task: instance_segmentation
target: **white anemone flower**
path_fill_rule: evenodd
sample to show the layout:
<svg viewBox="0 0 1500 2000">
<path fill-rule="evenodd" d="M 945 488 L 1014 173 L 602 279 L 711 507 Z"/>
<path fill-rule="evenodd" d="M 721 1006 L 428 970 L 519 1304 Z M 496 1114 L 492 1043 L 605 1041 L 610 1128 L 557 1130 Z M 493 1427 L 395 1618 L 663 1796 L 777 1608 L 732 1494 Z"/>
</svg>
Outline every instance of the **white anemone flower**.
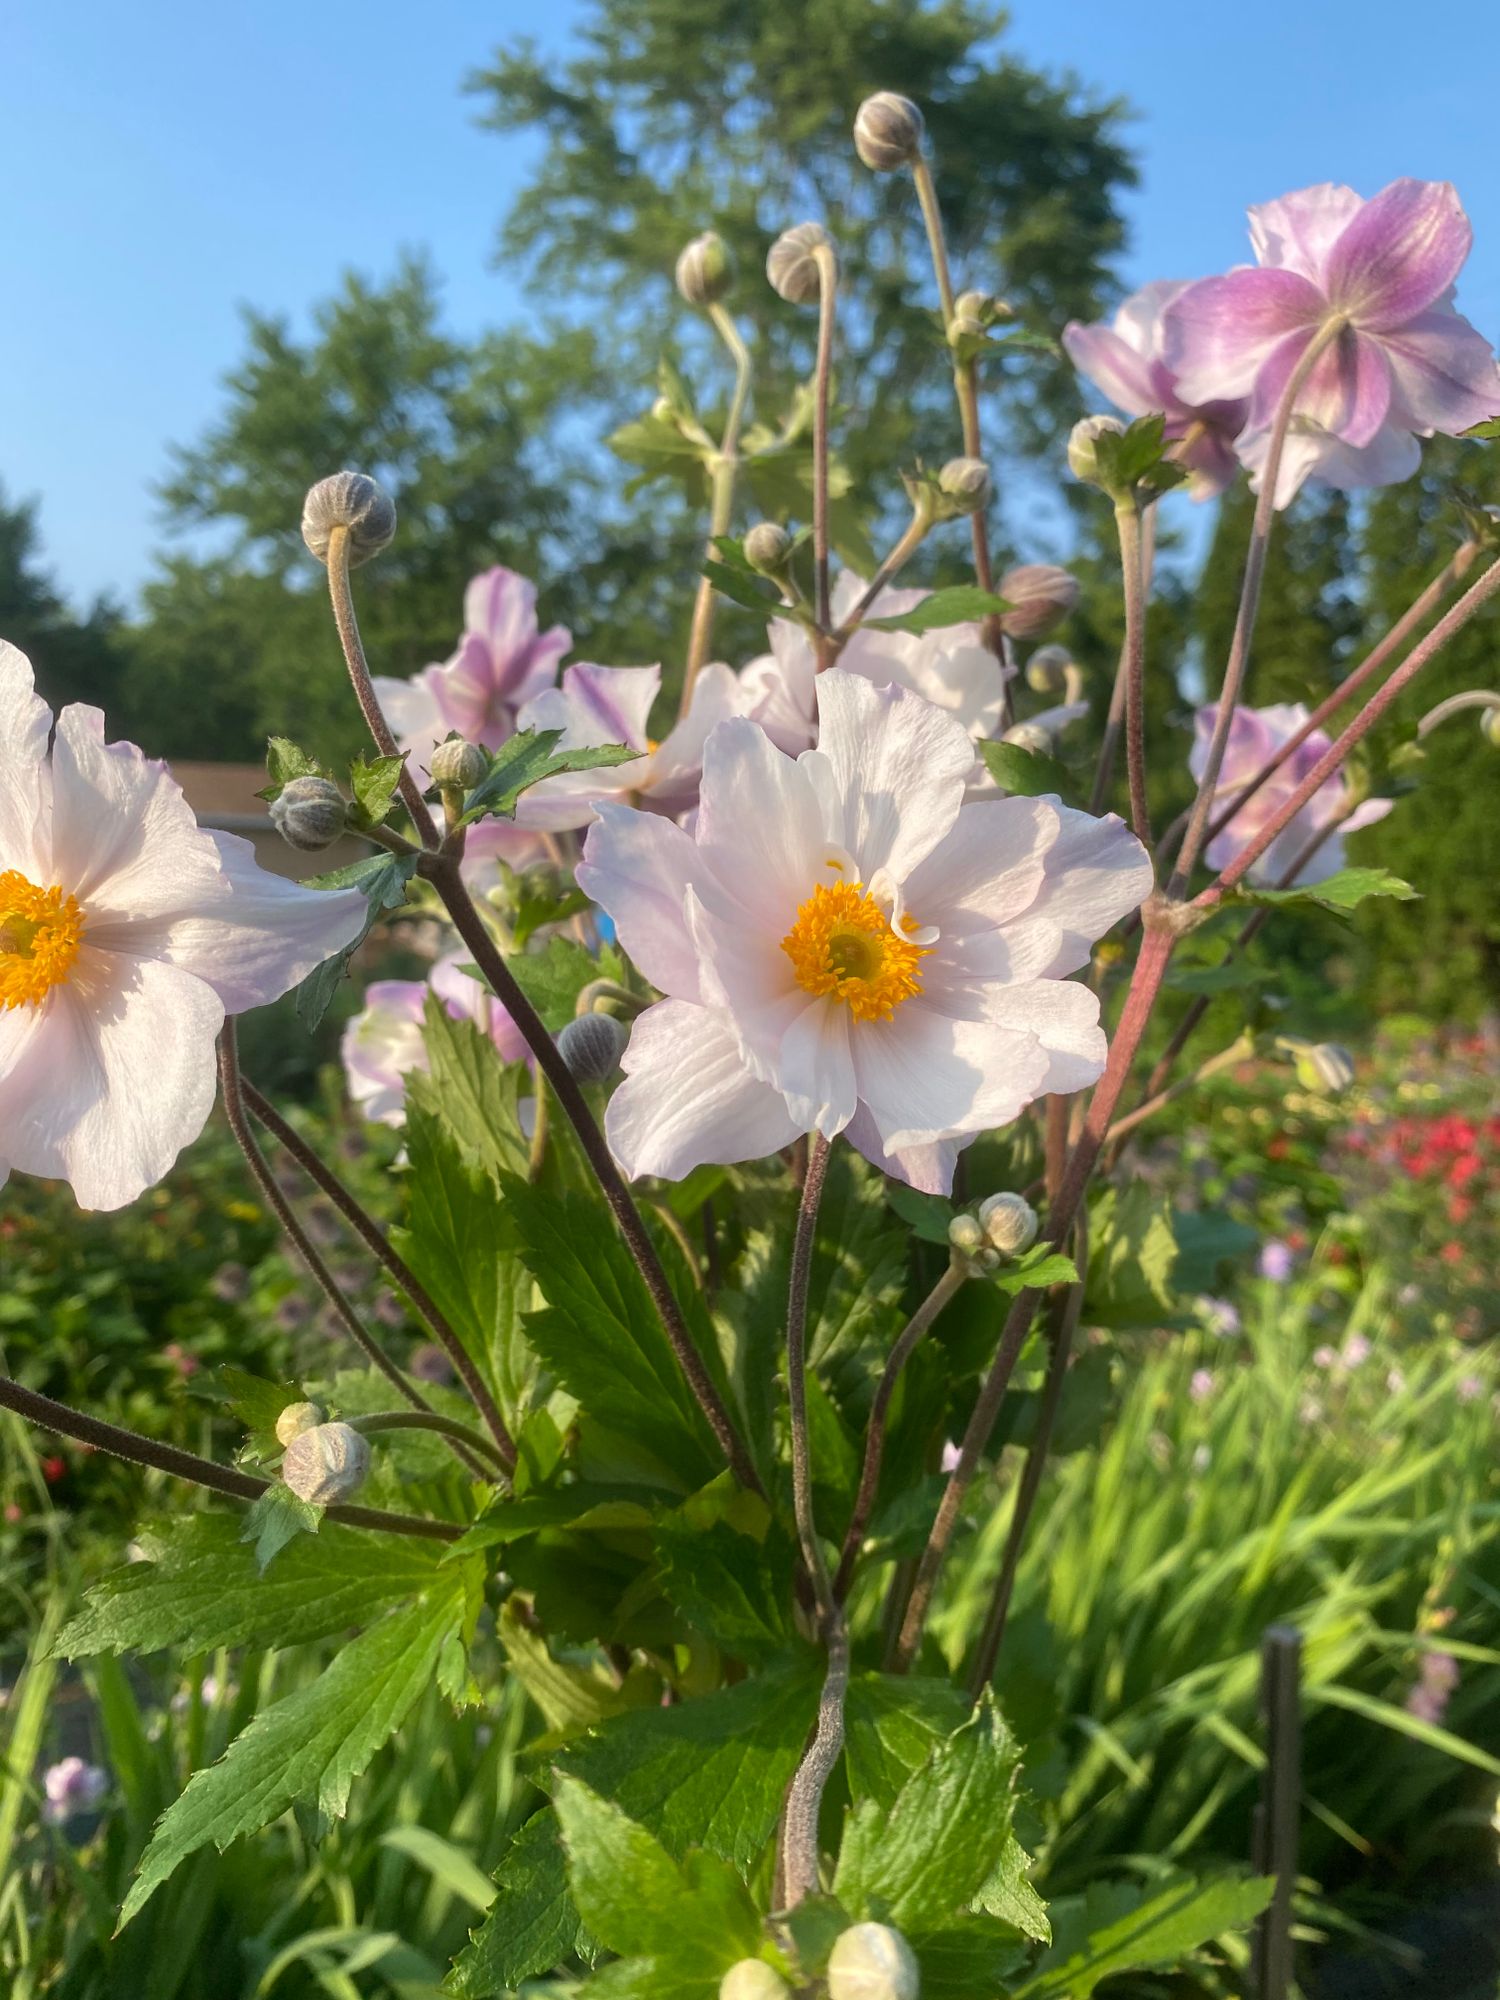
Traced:
<svg viewBox="0 0 1500 2000">
<path fill-rule="evenodd" d="M 340 1044 L 349 1095 L 368 1120 L 397 1127 L 406 1123 L 406 1078 L 430 1067 L 423 1029 L 428 993 L 435 995 L 453 1019 L 471 1021 L 490 1037 L 505 1063 L 525 1058 L 528 1045 L 506 1010 L 478 979 L 465 972 L 466 951 L 440 959 L 425 981 L 387 980 L 372 982 L 366 990 L 363 1009 L 349 1021 Z"/>
<path fill-rule="evenodd" d="M 614 919 L 622 945 L 666 997 L 637 1020 L 608 1113 L 608 1140 L 626 1173 L 680 1179 L 698 1165 L 764 1157 L 812 1131 L 842 1134 L 876 1165 L 925 1190 L 947 1191 L 960 1144 L 1006 1122 L 1042 1093 L 1077 1091 L 1100 1076 L 1107 1051 L 1095 995 L 1065 976 L 1086 964 L 1092 942 L 1143 901 L 1153 883 L 1148 855 L 1125 826 L 1033 797 L 964 802 L 974 752 L 965 728 L 914 693 L 834 669 L 819 678 L 820 746 L 792 760 L 748 719 L 724 721 L 707 741 L 699 809 L 692 832 L 622 804 L 600 804 L 578 880 Z"/>
<path fill-rule="evenodd" d="M 318 892 L 260 870 L 248 841 L 202 829 L 166 768 L 127 743 L 107 743 L 99 711 L 70 705 L 53 721 L 22 653 L 0 641 L 0 1185 L 13 1170 L 68 1181 L 83 1208 L 117 1210 L 162 1177 L 206 1123 L 215 1095 L 214 1042 L 224 1018 L 275 999 L 360 933 L 366 905 L 358 891 Z"/>
</svg>

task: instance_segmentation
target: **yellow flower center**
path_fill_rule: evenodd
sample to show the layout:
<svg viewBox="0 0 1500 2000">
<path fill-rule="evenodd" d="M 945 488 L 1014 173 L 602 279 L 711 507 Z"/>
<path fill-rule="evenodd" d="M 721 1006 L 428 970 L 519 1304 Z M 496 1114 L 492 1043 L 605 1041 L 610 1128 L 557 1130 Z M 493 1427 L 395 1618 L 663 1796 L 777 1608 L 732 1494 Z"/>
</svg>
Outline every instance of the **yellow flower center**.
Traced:
<svg viewBox="0 0 1500 2000">
<path fill-rule="evenodd" d="M 0 1009 L 39 1005 L 54 986 L 68 981 L 79 950 L 85 919 L 75 898 L 56 886 L 42 890 L 15 870 L 0 871 Z"/>
<path fill-rule="evenodd" d="M 921 991 L 920 961 L 928 950 L 897 934 L 879 903 L 856 883 L 819 884 L 799 907 L 793 925 L 780 944 L 792 962 L 798 984 L 810 994 L 842 999 L 857 1020 L 890 1020 L 898 1004 Z M 901 920 L 907 932 L 918 928 L 915 918 Z"/>
</svg>

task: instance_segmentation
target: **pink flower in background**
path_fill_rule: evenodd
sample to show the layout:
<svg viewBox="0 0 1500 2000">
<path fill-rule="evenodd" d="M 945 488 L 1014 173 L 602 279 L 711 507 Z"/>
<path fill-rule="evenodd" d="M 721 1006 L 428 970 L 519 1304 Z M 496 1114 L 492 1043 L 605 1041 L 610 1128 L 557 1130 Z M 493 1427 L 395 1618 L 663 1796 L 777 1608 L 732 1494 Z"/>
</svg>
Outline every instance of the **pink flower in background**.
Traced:
<svg viewBox="0 0 1500 2000">
<path fill-rule="evenodd" d="M 1347 1337 L 1340 1355 L 1341 1364 L 1346 1368 L 1352 1369 L 1361 1366 L 1369 1359 L 1373 1349 L 1369 1338 L 1359 1333 L 1353 1333 Z"/>
<path fill-rule="evenodd" d="M 1215 796 L 1216 806 L 1225 806 L 1308 720 L 1307 706 L 1300 703 L 1235 709 Z M 1270 779 L 1250 798 L 1209 845 L 1205 858 L 1212 867 L 1222 870 L 1250 843 L 1289 799 L 1332 744 L 1327 732 L 1316 729 Z M 1332 774 L 1250 869 L 1248 879 L 1261 886 L 1274 886 L 1291 869 L 1318 834 L 1344 814 L 1350 795 L 1348 778 L 1340 771 Z M 1382 820 L 1393 807 L 1390 799 L 1369 799 L 1354 808 L 1336 833 L 1329 834 L 1295 877 L 1299 885 L 1324 881 L 1345 866 L 1343 836 Z M 1192 775 L 1198 779 L 1206 767 L 1216 710 L 1211 705 L 1196 712 L 1196 739 L 1189 759 Z"/>
<path fill-rule="evenodd" d="M 511 570 L 497 566 L 475 577 L 466 588 L 464 604 L 465 629 L 454 654 L 445 663 L 430 665 L 408 681 L 377 675 L 374 686 L 379 703 L 401 747 L 411 752 L 425 776 L 427 759 L 435 745 L 454 733 L 489 750 L 497 749 L 516 732 L 519 709 L 542 689 L 553 686 L 572 637 L 561 625 L 540 633 L 536 617 L 534 585 Z"/>
<path fill-rule="evenodd" d="M 225 1017 L 274 1000 L 360 933 L 367 907 L 359 891 L 319 892 L 260 870 L 249 841 L 201 829 L 169 771 L 128 743 L 107 743 L 99 710 L 71 705 L 54 718 L 35 692 L 29 662 L 0 641 L 0 1185 L 12 1169 L 69 1182 L 84 1208 L 117 1210 L 163 1176 L 205 1124 L 216 1094 L 214 1042 Z"/>
<path fill-rule="evenodd" d="M 1174 456 L 1190 473 L 1189 490 L 1196 501 L 1212 498 L 1231 484 L 1241 468 L 1233 445 L 1245 425 L 1250 405 L 1244 396 L 1189 403 L 1164 358 L 1164 316 L 1168 307 L 1187 287 L 1186 281 L 1160 281 L 1144 286 L 1120 306 L 1111 325 L 1072 322 L 1063 330 L 1063 344 L 1075 367 L 1118 408 L 1134 419 L 1159 412 L 1166 417 L 1165 436 L 1179 446 Z"/>
<path fill-rule="evenodd" d="M 1261 1277 L 1275 1283 L 1285 1283 L 1291 1278 L 1294 1268 L 1294 1256 L 1289 1244 L 1279 1239 L 1270 1239 L 1262 1246 L 1258 1261 L 1258 1270 Z"/>
<path fill-rule="evenodd" d="M 1210 1400 L 1216 1391 L 1216 1378 L 1212 1371 L 1201 1368 L 1193 1372 L 1189 1386 L 1189 1394 L 1192 1401 L 1200 1405 Z"/>
<path fill-rule="evenodd" d="M 920 1187 L 946 1192 L 960 1145 L 976 1133 L 1008 1122 L 1040 1093 L 1076 1091 L 1099 1076 L 1106 1050 L 1096 997 L 1064 976 L 1086 964 L 1092 941 L 1140 903 L 1152 884 L 1150 860 L 1124 825 L 1027 797 L 965 804 L 973 743 L 959 723 L 909 691 L 833 669 L 820 677 L 820 746 L 792 761 L 749 719 L 723 721 L 707 742 L 700 804 L 692 835 L 663 818 L 605 802 L 589 835 L 578 882 L 614 918 L 623 947 L 667 998 L 636 1020 L 606 1124 L 612 1148 L 628 1174 L 680 1179 L 696 1165 L 762 1158 L 807 1132 L 842 1133 L 874 1163 Z"/>
<path fill-rule="evenodd" d="M 428 981 L 377 981 L 367 987 L 364 1009 L 348 1023 L 342 1039 L 341 1054 L 351 1099 L 371 1121 L 399 1127 L 405 1120 L 405 1078 L 429 1067 L 422 1024 L 429 991 L 436 995 L 453 1018 L 471 1020 L 488 1034 L 506 1062 L 519 1061 L 526 1053 L 525 1041 L 508 1014 L 479 981 L 463 971 L 464 954 L 455 954 L 435 964 Z"/>
<path fill-rule="evenodd" d="M 44 1817 L 49 1824 L 60 1825 L 72 1817 L 93 1811 L 108 1789 L 108 1776 L 104 1770 L 75 1755 L 70 1755 L 49 1767 L 43 1775 Z"/>
<path fill-rule="evenodd" d="M 1165 311 L 1164 358 L 1182 396 L 1192 403 L 1244 397 L 1251 403 L 1240 455 L 1258 470 L 1278 403 L 1310 344 L 1332 322 L 1339 329 L 1315 362 L 1298 398 L 1275 503 L 1285 505 L 1308 475 L 1341 486 L 1384 484 L 1410 475 L 1419 461 L 1418 436 L 1454 435 L 1500 411 L 1500 374 L 1490 344 L 1452 306 L 1452 288 L 1472 244 L 1471 226 L 1450 183 L 1400 179 L 1369 200 L 1336 183 L 1310 187 L 1250 210 L 1251 240 L 1258 263 L 1186 287 Z"/>
<path fill-rule="evenodd" d="M 1457 1659 L 1450 1653 L 1440 1650 L 1425 1653 L 1422 1658 L 1417 1682 L 1406 1698 L 1404 1705 L 1408 1713 L 1435 1726 L 1442 1723 L 1453 1694 L 1456 1690 L 1461 1677 Z"/>
</svg>

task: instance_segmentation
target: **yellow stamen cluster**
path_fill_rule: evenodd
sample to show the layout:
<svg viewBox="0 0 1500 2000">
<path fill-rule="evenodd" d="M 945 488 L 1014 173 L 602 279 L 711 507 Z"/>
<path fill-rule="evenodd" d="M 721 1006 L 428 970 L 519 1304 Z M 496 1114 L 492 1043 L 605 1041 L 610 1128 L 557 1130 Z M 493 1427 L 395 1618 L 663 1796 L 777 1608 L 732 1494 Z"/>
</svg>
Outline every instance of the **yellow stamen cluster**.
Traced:
<svg viewBox="0 0 1500 2000">
<path fill-rule="evenodd" d="M 0 1009 L 39 1005 L 54 986 L 68 981 L 79 950 L 85 919 L 76 899 L 56 886 L 42 890 L 14 869 L 0 872 Z"/>
<path fill-rule="evenodd" d="M 890 1020 L 898 1004 L 921 991 L 920 960 L 927 955 L 926 949 L 897 934 L 879 903 L 856 883 L 819 884 L 798 909 L 795 921 L 780 945 L 791 960 L 799 986 L 812 995 L 834 997 L 846 1003 L 857 1020 Z M 903 928 L 916 929 L 915 919 L 906 918 Z"/>
</svg>

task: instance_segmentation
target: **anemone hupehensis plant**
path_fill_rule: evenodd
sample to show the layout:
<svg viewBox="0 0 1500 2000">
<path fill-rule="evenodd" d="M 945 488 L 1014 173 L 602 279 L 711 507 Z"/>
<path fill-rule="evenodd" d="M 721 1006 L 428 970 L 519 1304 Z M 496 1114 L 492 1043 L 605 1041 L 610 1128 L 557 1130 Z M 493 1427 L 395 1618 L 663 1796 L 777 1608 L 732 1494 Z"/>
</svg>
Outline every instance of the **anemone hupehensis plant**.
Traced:
<svg viewBox="0 0 1500 2000">
<path fill-rule="evenodd" d="M 1062 332 L 1072 360 L 1123 412 L 1079 425 L 1068 463 L 1110 506 L 1118 532 L 1125 643 L 1103 715 L 1053 632 L 1078 595 L 1066 571 L 1034 561 L 997 575 L 979 396 L 985 370 L 1026 363 L 1004 302 L 953 288 L 920 112 L 889 92 L 861 106 L 854 139 L 871 170 L 910 174 L 927 225 L 958 410 L 952 461 L 905 476 L 912 520 L 868 577 L 834 566 L 829 384 L 838 338 L 838 246 L 813 222 L 770 246 L 770 283 L 818 321 L 812 389 L 785 422 L 746 428 L 754 379 L 717 238 L 683 252 L 678 287 L 723 340 L 736 386 L 716 437 L 677 378 L 615 444 L 652 478 L 689 466 L 711 494 L 710 536 L 685 659 L 660 667 L 568 663 L 569 633 L 540 627 L 533 584 L 501 567 L 473 579 L 454 656 L 403 682 L 370 674 L 350 576 L 399 530 L 376 482 L 345 471 L 312 490 L 305 519 L 372 748 L 342 783 L 283 738 L 270 746 L 271 816 L 298 850 L 359 836 L 367 858 L 302 886 L 263 873 L 243 843 L 199 830 L 169 774 L 80 708 L 49 716 L 19 653 L 0 649 L 0 1171 L 66 1178 L 84 1207 L 120 1207 L 159 1180 L 209 1117 L 214 1084 L 250 1172 L 354 1348 L 305 1381 L 225 1380 L 243 1446 L 230 1464 L 156 1444 L 0 1379 L 0 1403 L 36 1423 L 248 1507 L 162 1511 L 58 1641 L 64 1653 L 329 1643 L 322 1674 L 266 1708 L 163 1814 L 143 1852 L 122 1923 L 199 1847 L 253 1834 L 295 1804 L 332 1817 L 429 1680 L 460 1704 L 488 1704 L 511 1675 L 534 1701 L 533 1799 L 450 1990 L 738 2000 L 1087 1995 L 1108 1974 L 1178 1961 L 1256 1918 L 1274 1886 L 1260 1877 L 1147 1876 L 1050 1913 L 1029 1874 L 1026 1749 L 1007 1724 L 1006 1612 L 1081 1327 L 1143 1271 L 1160 1311 L 1177 1223 L 1130 1170 L 1131 1133 L 1217 1064 L 1284 1058 L 1326 1083 L 1348 1064 L 1268 1022 L 1233 967 L 1262 926 L 1407 887 L 1341 844 L 1392 809 L 1364 755 L 1371 728 L 1453 634 L 1500 593 L 1494 524 L 1479 514 L 1424 596 L 1317 707 L 1251 708 L 1256 611 L 1277 511 L 1306 480 L 1353 486 L 1407 476 L 1430 435 L 1494 430 L 1500 383 L 1493 351 L 1452 304 L 1470 230 L 1450 186 L 1403 180 L 1372 197 L 1318 186 L 1252 212 L 1253 268 L 1145 288 L 1107 325 Z M 1190 808 L 1158 826 L 1152 772 L 1183 751 L 1148 739 L 1146 615 L 1157 509 L 1216 494 L 1246 471 L 1258 495 L 1234 640 L 1197 718 Z M 342 1045 L 353 1105 L 400 1134 L 387 1218 L 368 1212 L 308 1125 L 272 1104 L 240 1067 L 232 1018 L 293 988 L 314 1022 L 374 923 L 407 923 L 433 963 L 427 979 L 372 983 Z M 297 1188 L 324 1196 L 391 1285 L 401 1332 L 365 1323 L 300 1217 Z M 933 1636 L 954 1541 L 999 1507 L 1010 1531 L 984 1620 Z M 804 496 L 805 524 L 735 526 L 742 470 L 765 451 Z M 963 522 L 975 581 L 929 592 L 896 582 L 912 555 Z M 721 595 L 768 618 L 767 652 L 739 667 L 709 658 Z M 1216 991 L 1243 1001 L 1228 1043 L 1193 1046 Z M 1006 1451 L 1016 1383 L 1027 1384 L 1025 1446 Z M 418 1343 L 445 1351 L 447 1384 L 412 1366 Z"/>
</svg>

